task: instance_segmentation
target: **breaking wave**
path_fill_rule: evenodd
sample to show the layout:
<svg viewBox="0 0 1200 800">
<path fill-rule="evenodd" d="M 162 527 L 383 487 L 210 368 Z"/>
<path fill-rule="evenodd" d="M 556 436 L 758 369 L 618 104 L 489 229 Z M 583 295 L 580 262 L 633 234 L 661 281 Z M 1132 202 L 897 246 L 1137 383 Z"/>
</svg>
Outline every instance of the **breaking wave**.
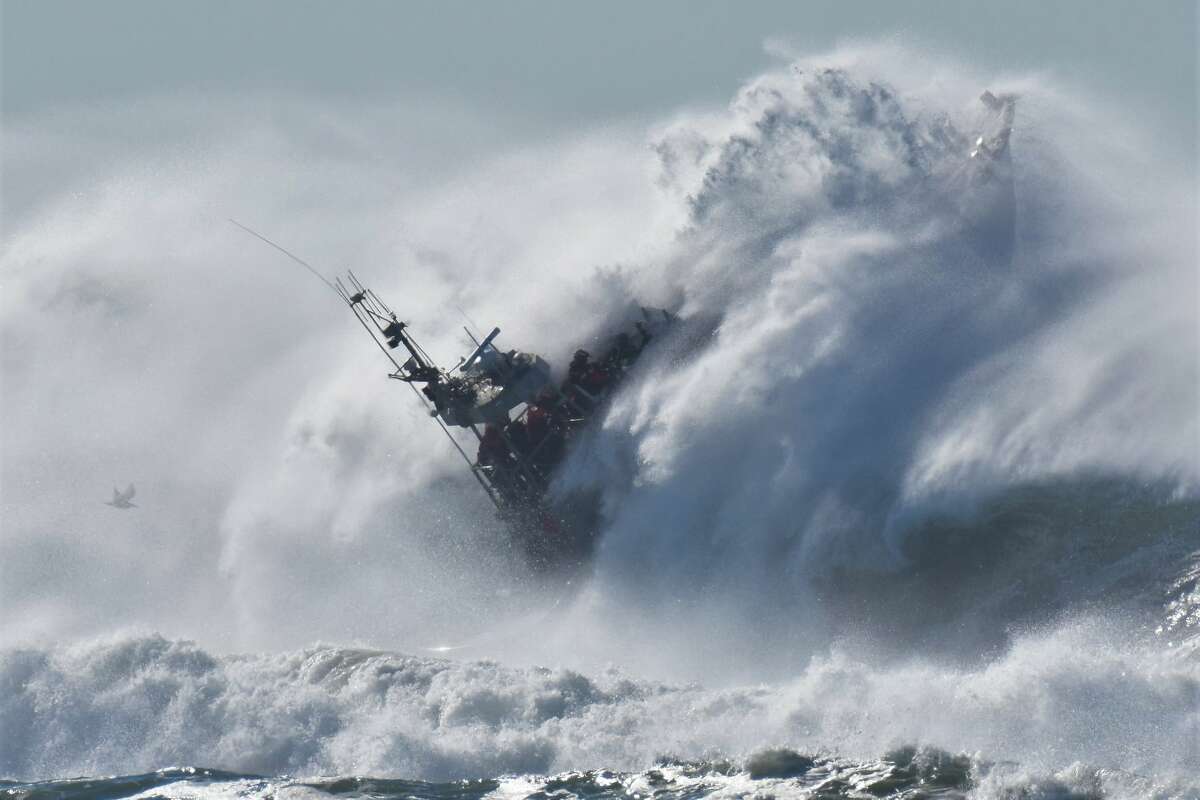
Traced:
<svg viewBox="0 0 1200 800">
<path fill-rule="evenodd" d="M 784 747 L 816 757 L 866 765 L 908 743 L 950 741 L 975 773 L 963 786 L 987 781 L 1001 755 L 1021 763 L 1020 775 L 1051 774 L 1077 763 L 1076 772 L 1099 782 L 1094 769 L 1119 763 L 1127 774 L 1166 774 L 1198 767 L 1196 701 L 1200 670 L 1160 651 L 1117 641 L 1109 623 L 1094 622 L 1027 638 L 984 669 L 964 670 L 915 663 L 885 671 L 841 650 L 814 661 L 800 676 L 772 685 L 719 689 L 635 680 L 613 669 L 590 676 L 564 669 L 511 669 L 492 662 L 461 662 L 324 646 L 278 655 L 217 656 L 191 643 L 152 637 L 132 637 L 50 650 L 9 650 L 0 661 L 1 710 L 6 732 L 0 754 L 0 772 L 15 777 L 129 773 L 174 764 L 219 764 L 226 770 L 263 775 L 364 775 L 438 781 L 588 770 L 636 772 L 666 759 L 689 763 L 731 761 L 733 770 L 764 749 Z"/>
<path fill-rule="evenodd" d="M 642 135 L 616 129 L 569 147 L 539 148 L 404 194 L 360 166 L 359 139 L 343 130 L 257 130 L 249 141 L 138 165 L 72 196 L 19 207 L 3 251 L 6 402 L 6 439 L 6 636 L 17 639 L 89 637 L 114 623 L 187 634 L 205 644 L 131 634 L 77 645 L 10 647 L 0 657 L 0 772 L 21 778 L 144 771 L 182 763 L 256 774 L 373 775 L 435 780 L 603 769 L 638 775 L 664 757 L 743 768 L 765 747 L 870 765 L 899 746 L 971 754 L 971 788 L 984 797 L 1041 780 L 1065 796 L 1190 796 L 1171 780 L 1200 771 L 1200 498 L 1200 359 L 1196 315 L 1195 195 L 1115 120 L 1042 83 L 988 80 L 890 50 L 864 49 L 798 62 L 747 83 L 724 113 L 686 113 L 656 129 L 648 166 Z M 599 338 L 634 300 L 679 311 L 684 332 L 655 346 L 569 461 L 560 483 L 603 486 L 606 523 L 593 571 L 567 590 L 539 585 L 504 548 L 503 531 L 419 408 L 400 410 L 365 346 L 310 285 L 282 287 L 269 259 L 214 221 L 213 209 L 272 208 L 279 183 L 307 190 L 265 229 L 318 263 L 407 264 L 376 283 L 444 360 L 459 349 L 453 307 L 504 326 L 504 341 L 561 361 L 576 346 Z M 133 464 L 161 479 L 140 483 L 141 517 L 95 521 L 71 496 L 94 472 Z M 1017 95 L 1017 123 L 1003 159 L 971 159 L 974 140 L 995 123 L 977 99 L 982 88 Z M 394 654 L 446 643 L 459 647 L 462 662 Z M 33 126 L 12 132 L 17 154 L 40 153 Z M 374 646 L 299 648 L 317 638 Z M 71 327 L 46 329 L 47 314 L 71 313 Z M 247 163 L 268 173 L 247 182 Z"/>
<path fill-rule="evenodd" d="M 1200 430 L 1194 247 L 1171 204 L 1195 207 L 1168 187 L 1166 204 L 1132 208 L 1114 193 L 1134 184 L 1104 143 L 1075 137 L 1071 153 L 1058 146 L 1072 122 L 1056 116 L 1051 93 L 1014 85 L 1018 112 L 1008 155 L 982 164 L 968 154 L 977 133 L 987 140 L 994 122 L 963 85 L 932 95 L 815 61 L 751 82 L 714 130 L 680 123 L 659 140 L 665 186 L 686 204 L 688 218 L 657 269 L 631 275 L 632 294 L 673 301 L 699 330 L 685 346 L 666 352 L 615 402 L 595 443 L 577 457 L 568 480 L 598 480 L 609 489 L 610 526 L 602 541 L 595 587 L 569 624 L 592 640 L 605 627 L 618 639 L 650 611 L 656 624 L 646 644 L 692 655 L 709 676 L 731 648 L 754 654 L 754 670 L 789 674 L 798 659 L 832 639 L 861 638 L 878 648 L 960 655 L 998 652 L 1016 630 L 1095 604 L 1140 613 L 1151 628 L 1161 621 L 1165 587 L 1180 579 L 1200 543 Z"/>
</svg>

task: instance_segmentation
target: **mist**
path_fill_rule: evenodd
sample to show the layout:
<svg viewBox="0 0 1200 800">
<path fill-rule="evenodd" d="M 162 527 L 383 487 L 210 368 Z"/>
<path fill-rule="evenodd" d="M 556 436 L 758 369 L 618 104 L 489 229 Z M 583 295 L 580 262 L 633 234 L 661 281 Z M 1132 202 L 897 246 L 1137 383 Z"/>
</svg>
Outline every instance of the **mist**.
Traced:
<svg viewBox="0 0 1200 800">
<path fill-rule="evenodd" d="M 3 328 L 3 538 L 0 542 L 0 638 L 12 652 L 49 652 L 31 668 L 51 684 L 74 669 L 121 683 L 100 654 L 132 648 L 150 664 L 194 647 L 207 675 L 230 653 L 253 653 L 248 671 L 286 669 L 315 643 L 449 657 L 438 669 L 468 671 L 483 657 L 514 671 L 488 680 L 524 687 L 535 665 L 637 676 L 604 696 L 626 710 L 692 680 L 719 694 L 766 682 L 788 710 L 775 725 L 700 742 L 667 725 L 630 749 L 572 748 L 557 728 L 526 748 L 416 754 L 400 765 L 427 777 L 645 764 L 664 751 L 696 756 L 787 741 L 864 754 L 913 739 L 1032 761 L 1057 736 L 1081 746 L 1096 720 L 1052 720 L 1064 673 L 1123 703 L 1122 726 L 1081 756 L 1167 770 L 1196 765 L 1195 746 L 1162 747 L 1195 734 L 1195 710 L 1175 701 L 1200 685 L 1191 653 L 1200 458 L 1195 189 L 1117 109 L 1036 76 L 992 75 L 892 45 L 863 44 L 790 60 L 746 82 L 726 108 L 682 108 L 538 141 L 451 104 L 206 94 L 6 119 Z M 679 313 L 681 334 L 654 347 L 568 461 L 554 490 L 601 485 L 606 519 L 592 567 L 565 586 L 532 574 L 451 447 L 320 282 L 228 221 L 245 223 L 332 275 L 351 268 L 389 302 L 443 366 L 468 349 L 462 325 L 501 326 L 504 345 L 539 352 L 561 368 L 576 347 L 593 345 L 635 301 Z M 376 750 L 360 751 L 358 700 L 337 701 L 341 745 L 250 757 L 211 737 L 167 752 L 139 745 L 137 763 L 214 760 L 245 771 L 398 769 Z M 985 89 L 1017 95 L 1009 199 L 967 154 L 986 117 L 977 97 Z M 920 705 L 970 690 L 965 713 L 917 724 L 883 710 L 931 685 Z M 12 754 L 15 771 L 116 770 L 120 760 L 85 762 L 90 734 L 44 765 Z M 1049 684 L 1028 743 L 1029 712 L 996 700 L 1028 677 Z M 853 728 L 854 709 L 819 699 L 862 690 L 879 727 Z M 103 506 L 111 488 L 135 482 L 140 508 L 125 513 Z M 702 699 L 738 711 L 712 728 L 752 718 L 768 701 Z"/>
</svg>

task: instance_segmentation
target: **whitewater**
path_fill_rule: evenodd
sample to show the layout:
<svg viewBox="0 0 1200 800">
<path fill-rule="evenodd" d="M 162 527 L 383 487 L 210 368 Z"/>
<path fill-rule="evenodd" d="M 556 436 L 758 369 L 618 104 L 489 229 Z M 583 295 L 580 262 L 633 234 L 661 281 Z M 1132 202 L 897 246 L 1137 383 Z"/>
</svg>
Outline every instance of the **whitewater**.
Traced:
<svg viewBox="0 0 1200 800">
<path fill-rule="evenodd" d="M 447 108 L 343 107 L 306 98 L 207 98 L 208 110 L 160 97 L 115 112 L 88 108 L 82 130 L 60 115 L 6 122 L 2 314 L 4 435 L 0 603 L 0 790 L 14 797 L 370 796 L 374 797 L 638 796 L 1200 798 L 1200 345 L 1194 181 L 1120 111 L 1042 76 L 995 76 L 890 45 L 864 45 L 792 60 L 746 82 L 725 109 L 691 109 L 465 159 L 457 143 L 413 140 L 414 121 L 483 138 L 481 123 Z M 470 476 L 412 396 L 386 381 L 379 359 L 321 285 L 229 225 L 228 216 L 247 222 L 332 273 L 348 265 L 391 302 L 442 364 L 463 353 L 462 317 L 503 328 L 503 341 L 565 365 L 576 346 L 601 342 L 639 302 L 677 312 L 682 330 L 653 347 L 567 461 L 554 490 L 601 487 L 605 521 L 592 565 L 567 583 L 538 576 L 523 563 Z M 969 156 L 996 123 L 978 97 L 984 89 L 1018 98 L 1005 159 Z M 97 505 L 124 476 L 137 477 L 140 508 L 125 514 Z M 55 190 L 35 189 L 46 171 L 62 177 Z"/>
</svg>

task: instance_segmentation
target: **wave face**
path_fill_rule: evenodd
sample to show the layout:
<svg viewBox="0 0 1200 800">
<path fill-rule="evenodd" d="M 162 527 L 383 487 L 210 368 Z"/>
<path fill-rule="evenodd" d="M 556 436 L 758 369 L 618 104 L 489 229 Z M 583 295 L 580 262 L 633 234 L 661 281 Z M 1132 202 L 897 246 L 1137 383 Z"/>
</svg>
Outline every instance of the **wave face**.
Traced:
<svg viewBox="0 0 1200 800">
<path fill-rule="evenodd" d="M 254 117 L 251 101 L 228 101 L 249 129 L 195 141 L 195 110 L 162 102 L 135 109 L 155 143 L 126 152 L 101 111 L 76 163 L 59 162 L 62 119 L 7 121 L 5 160 L 18 187 L 4 247 L 5 527 L 3 554 L 0 772 L 20 778 L 149 771 L 180 763 L 262 775 L 368 774 L 427 780 L 607 769 L 638 776 L 664 756 L 707 763 L 778 747 L 870 765 L 902 745 L 1014 763 L 1070 796 L 1137 794 L 1114 770 L 1148 775 L 1182 797 L 1200 766 L 1200 341 L 1196 320 L 1195 191 L 1112 113 L 1041 82 L 991 79 L 895 50 L 864 48 L 799 61 L 749 82 L 722 113 L 687 112 L 646 132 L 616 127 L 565 145 L 538 145 L 480 165 L 445 154 L 430 178 L 380 156 L 408 112 L 280 106 L 276 117 Z M 443 363 L 460 350 L 455 307 L 504 327 L 504 342 L 563 361 L 576 346 L 598 340 L 635 301 L 678 310 L 684 331 L 650 351 L 564 469 L 559 486 L 601 486 L 606 521 L 593 571 L 569 587 L 539 584 L 506 549 L 503 530 L 430 421 L 384 383 L 375 357 L 307 276 L 288 282 L 276 257 L 223 222 L 232 211 L 316 263 L 405 264 L 372 280 Z M 980 162 L 968 153 L 996 122 L 976 99 L 983 88 L 1018 94 L 1016 123 L 1004 157 Z M 138 513 L 99 515 L 109 475 L 140 474 Z M 50 196 L 18 191 L 39 166 L 67 173 L 73 192 Z M 1005 797 L 1008 778 L 976 764 L 968 791 Z M 464 662 L 396 655 L 444 644 Z M 310 647 L 322 638 L 365 648 Z"/>
</svg>

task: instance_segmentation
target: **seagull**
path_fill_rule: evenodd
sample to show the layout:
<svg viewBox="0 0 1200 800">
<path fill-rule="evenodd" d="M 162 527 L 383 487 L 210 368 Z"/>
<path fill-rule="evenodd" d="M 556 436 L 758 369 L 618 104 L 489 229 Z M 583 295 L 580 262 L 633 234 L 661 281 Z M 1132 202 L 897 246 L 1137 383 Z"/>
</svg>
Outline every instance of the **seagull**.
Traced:
<svg viewBox="0 0 1200 800">
<path fill-rule="evenodd" d="M 131 501 L 135 494 L 135 486 L 131 483 L 127 489 L 123 492 L 114 487 L 112 500 L 104 503 L 115 508 L 122 509 L 136 508 L 137 506 Z"/>
</svg>

